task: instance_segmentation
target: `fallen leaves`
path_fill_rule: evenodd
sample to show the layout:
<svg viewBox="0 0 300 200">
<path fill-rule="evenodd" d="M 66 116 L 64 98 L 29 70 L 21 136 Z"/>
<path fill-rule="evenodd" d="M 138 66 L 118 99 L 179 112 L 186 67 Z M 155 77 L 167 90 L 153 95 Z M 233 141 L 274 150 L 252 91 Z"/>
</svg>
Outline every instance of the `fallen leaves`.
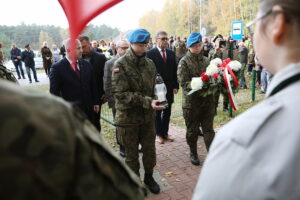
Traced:
<svg viewBox="0 0 300 200">
<path fill-rule="evenodd" d="M 171 177 L 175 175 L 173 172 L 166 172 L 164 175 L 164 176 L 169 177 Z"/>
</svg>

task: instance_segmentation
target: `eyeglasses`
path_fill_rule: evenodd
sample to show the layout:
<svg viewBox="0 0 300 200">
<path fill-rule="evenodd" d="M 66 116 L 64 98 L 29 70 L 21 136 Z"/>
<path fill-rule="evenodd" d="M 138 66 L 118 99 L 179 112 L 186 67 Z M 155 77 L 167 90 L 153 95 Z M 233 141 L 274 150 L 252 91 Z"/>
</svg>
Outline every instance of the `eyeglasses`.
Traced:
<svg viewBox="0 0 300 200">
<path fill-rule="evenodd" d="M 167 37 L 163 37 L 161 38 L 157 38 L 163 41 L 168 41 L 170 39 Z"/>
<path fill-rule="evenodd" d="M 117 47 L 120 48 L 123 50 L 126 50 L 130 47 Z"/>
<path fill-rule="evenodd" d="M 272 13 L 272 10 L 269 10 L 269 11 L 259 17 L 256 18 L 252 21 L 246 24 L 246 26 L 250 34 L 253 35 L 254 33 L 255 27 L 254 25 L 260 20 L 261 20 L 266 17 Z"/>
</svg>

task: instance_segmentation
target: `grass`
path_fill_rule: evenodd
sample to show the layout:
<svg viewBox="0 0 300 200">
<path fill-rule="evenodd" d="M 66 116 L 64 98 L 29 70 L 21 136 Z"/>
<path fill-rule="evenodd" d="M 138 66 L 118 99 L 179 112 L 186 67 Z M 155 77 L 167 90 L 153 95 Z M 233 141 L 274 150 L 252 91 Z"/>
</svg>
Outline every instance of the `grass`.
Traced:
<svg viewBox="0 0 300 200">
<path fill-rule="evenodd" d="M 252 103 L 251 96 L 251 87 L 248 89 L 240 89 L 235 96 L 237 102 L 240 110 L 233 111 L 233 117 L 237 116 L 261 101 L 264 97 L 264 95 L 259 93 L 260 89 L 256 86 L 256 101 Z M 185 129 L 185 123 L 182 114 L 182 110 L 181 106 L 182 102 L 182 90 L 179 90 L 179 94 L 175 95 L 175 100 L 172 106 L 172 110 L 171 123 Z M 116 144 L 115 127 L 108 123 L 101 119 L 102 132 L 101 134 L 109 145 L 117 151 L 118 145 Z M 229 117 L 227 112 L 223 112 L 222 109 L 223 99 L 221 94 L 219 101 L 219 106 L 217 110 L 217 114 L 214 120 L 214 128 L 219 128 L 221 127 L 233 118 Z M 103 104 L 101 110 L 101 114 L 107 119 L 113 123 L 113 119 L 111 109 L 108 108 L 107 104 Z M 25 87 L 32 89 L 37 90 L 48 93 L 49 89 L 49 85 L 40 85 L 36 86 Z M 247 84 L 249 86 L 251 86 L 250 77 L 245 77 L 248 79 Z"/>
</svg>

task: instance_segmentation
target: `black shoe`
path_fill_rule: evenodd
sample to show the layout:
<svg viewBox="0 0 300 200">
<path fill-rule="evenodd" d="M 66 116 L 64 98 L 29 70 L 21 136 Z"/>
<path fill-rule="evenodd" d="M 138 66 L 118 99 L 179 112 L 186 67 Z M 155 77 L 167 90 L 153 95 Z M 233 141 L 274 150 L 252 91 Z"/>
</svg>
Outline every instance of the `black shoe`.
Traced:
<svg viewBox="0 0 300 200">
<path fill-rule="evenodd" d="M 26 79 L 24 76 L 23 79 Z"/>
<path fill-rule="evenodd" d="M 125 149 L 123 145 L 120 145 L 120 152 L 119 153 L 121 157 L 125 158 L 126 156 Z"/>
<path fill-rule="evenodd" d="M 35 82 L 41 82 L 39 80 L 35 80 Z"/>
<path fill-rule="evenodd" d="M 151 192 L 155 194 L 158 194 L 160 192 L 160 188 L 156 181 L 154 180 L 152 172 L 151 174 L 145 174 L 144 181 L 144 182 L 148 187 Z"/>
<path fill-rule="evenodd" d="M 18 79 L 21 79 L 21 77 L 18 77 Z"/>
<path fill-rule="evenodd" d="M 200 165 L 200 161 L 197 154 L 195 153 L 191 153 L 190 157 L 191 161 L 191 163 L 194 165 L 198 165 L 196 166 Z"/>
<path fill-rule="evenodd" d="M 31 79 L 29 82 L 30 83 L 32 83 Z"/>
</svg>

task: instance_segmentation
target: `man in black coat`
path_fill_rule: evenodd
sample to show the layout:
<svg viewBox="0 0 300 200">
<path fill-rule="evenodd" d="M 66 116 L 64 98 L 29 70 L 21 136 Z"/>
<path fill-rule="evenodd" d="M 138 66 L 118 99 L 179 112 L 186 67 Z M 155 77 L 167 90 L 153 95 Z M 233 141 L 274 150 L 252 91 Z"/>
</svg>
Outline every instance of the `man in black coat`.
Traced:
<svg viewBox="0 0 300 200">
<path fill-rule="evenodd" d="M 39 80 L 37 78 L 36 70 L 35 68 L 34 53 L 31 49 L 31 47 L 28 43 L 25 47 L 25 49 L 22 53 L 21 55 L 21 59 L 25 64 L 27 74 L 29 79 L 29 83 L 33 83 L 32 82 L 31 76 L 30 69 L 32 70 L 35 81 L 35 82 L 39 82 Z"/>
<path fill-rule="evenodd" d="M 65 46 L 66 50 L 66 56 L 58 62 L 51 66 L 50 77 L 50 93 L 60 97 L 78 107 L 86 114 L 88 119 L 96 126 L 97 122 L 94 114 L 99 112 L 99 98 L 96 86 L 96 83 L 93 69 L 90 63 L 82 59 L 81 58 L 82 54 L 82 50 L 80 42 L 76 39 L 76 62 L 73 66 L 71 63 L 71 58 L 70 54 L 72 50 L 70 48 L 70 40 L 68 39 Z"/>
<path fill-rule="evenodd" d="M 24 80 L 25 79 L 24 72 L 22 67 L 21 54 L 21 50 L 18 48 L 17 48 L 16 44 L 13 44 L 11 49 L 10 52 L 11 59 L 15 67 L 18 77 L 18 79 L 21 79 L 21 74 Z"/>
<path fill-rule="evenodd" d="M 79 39 L 81 43 L 82 47 L 82 58 L 90 62 L 93 68 L 97 87 L 97 91 L 99 95 L 100 99 L 100 111 L 96 115 L 97 122 L 97 126 L 96 126 L 99 131 L 101 130 L 100 120 L 101 110 L 101 104 L 105 103 L 106 102 L 103 82 L 104 70 L 105 63 L 107 60 L 104 54 L 100 53 L 97 52 L 93 50 L 91 43 L 88 37 L 86 36 L 81 36 Z"/>
<path fill-rule="evenodd" d="M 168 45 L 168 36 L 165 31 L 161 31 L 156 34 L 156 47 L 146 52 L 148 58 L 150 58 L 155 64 L 157 72 L 161 75 L 165 84 L 167 88 L 167 94 L 166 96 L 169 106 L 165 109 L 161 111 L 156 111 L 156 131 L 158 142 L 162 144 L 167 141 L 173 141 L 173 139 L 169 137 L 168 133 L 169 127 L 169 122 L 170 120 L 172 103 L 174 102 L 174 94 L 177 94 L 179 86 L 177 79 L 177 65 L 175 53 L 171 49 L 167 49 Z"/>
</svg>

